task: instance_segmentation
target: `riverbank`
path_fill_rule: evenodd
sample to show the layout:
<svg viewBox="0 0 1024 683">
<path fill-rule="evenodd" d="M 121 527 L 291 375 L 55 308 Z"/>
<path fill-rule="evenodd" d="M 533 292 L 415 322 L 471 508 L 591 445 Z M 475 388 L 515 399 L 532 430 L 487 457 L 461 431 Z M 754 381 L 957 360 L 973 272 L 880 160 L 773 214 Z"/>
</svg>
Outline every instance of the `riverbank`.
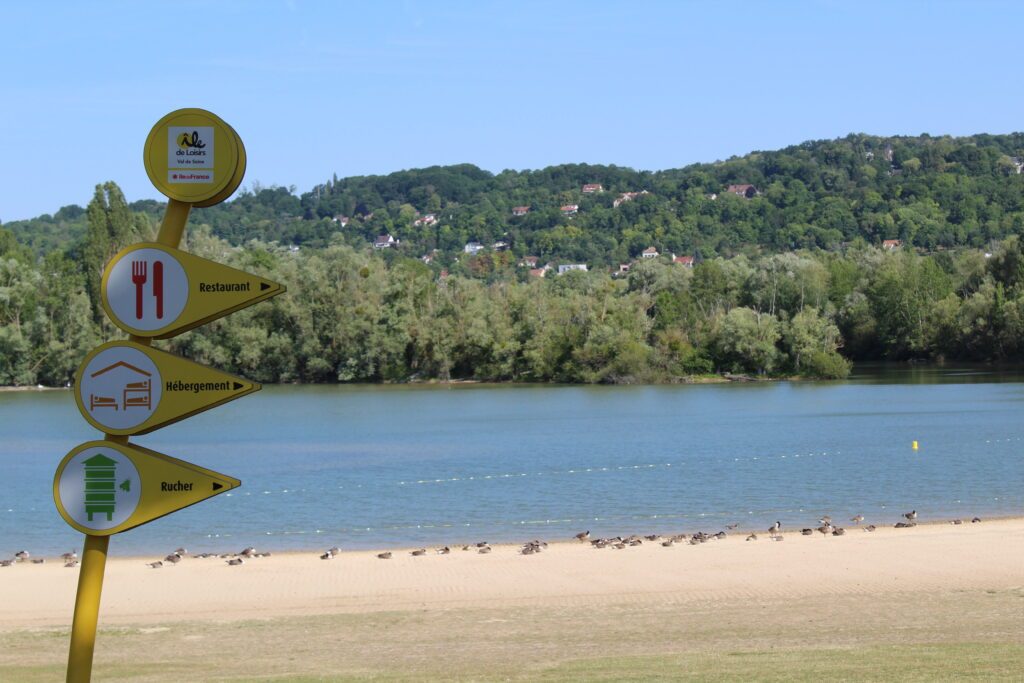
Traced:
<svg viewBox="0 0 1024 683">
<path fill-rule="evenodd" d="M 589 543 L 559 542 L 536 555 L 520 555 L 518 546 L 496 546 L 487 554 L 455 548 L 450 554 L 415 556 L 395 549 L 392 559 L 379 559 L 376 552 L 344 552 L 330 561 L 311 553 L 273 554 L 230 567 L 222 558 L 186 558 L 176 565 L 150 569 L 145 558 L 113 558 L 106 573 L 96 671 L 150 681 L 174 671 L 193 677 L 315 677 L 336 680 L 345 676 L 586 679 L 612 672 L 612 677 L 670 677 L 682 670 L 715 675 L 778 677 L 834 671 L 880 677 L 917 673 L 921 681 L 953 676 L 960 666 L 981 666 L 994 679 L 1024 663 L 1024 626 L 1019 619 L 1024 590 L 1019 569 L 1024 563 L 1024 518 L 959 525 L 923 525 L 908 529 L 879 528 L 872 534 L 852 527 L 841 537 L 787 533 L 780 542 L 735 535 L 694 546 L 647 542 L 637 547 L 594 549 Z M 22 564 L 0 569 L 0 668 L 19 680 L 50 679 L 62 666 L 78 571 L 50 561 L 43 565 Z"/>
</svg>

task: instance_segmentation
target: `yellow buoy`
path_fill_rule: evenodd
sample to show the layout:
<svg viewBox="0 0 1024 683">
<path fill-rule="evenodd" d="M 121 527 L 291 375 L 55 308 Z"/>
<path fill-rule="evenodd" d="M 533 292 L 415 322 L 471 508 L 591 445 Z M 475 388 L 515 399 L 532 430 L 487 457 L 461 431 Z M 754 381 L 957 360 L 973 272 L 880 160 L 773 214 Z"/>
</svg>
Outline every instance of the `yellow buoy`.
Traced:
<svg viewBox="0 0 1024 683">
<path fill-rule="evenodd" d="M 917 450 L 919 449 L 918 442 L 919 441 L 916 440 L 912 441 L 912 449 L 916 451 Z"/>
</svg>

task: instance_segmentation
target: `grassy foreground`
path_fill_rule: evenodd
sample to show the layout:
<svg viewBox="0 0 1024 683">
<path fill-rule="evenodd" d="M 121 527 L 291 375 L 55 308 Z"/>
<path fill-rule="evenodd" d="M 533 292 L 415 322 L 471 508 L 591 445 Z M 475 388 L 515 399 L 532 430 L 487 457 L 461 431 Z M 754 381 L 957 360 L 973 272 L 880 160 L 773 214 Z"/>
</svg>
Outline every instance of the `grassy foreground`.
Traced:
<svg viewBox="0 0 1024 683">
<path fill-rule="evenodd" d="M 612 681 L 688 680 L 715 681 L 871 681 L 1020 680 L 1024 665 L 1024 588 L 1006 591 L 950 591 L 880 596 L 833 596 L 800 600 L 722 601 L 692 604 L 524 607 L 489 610 L 459 609 L 290 617 L 238 622 L 184 622 L 104 628 L 99 635 L 94 678 L 105 681 L 214 680 L 221 681 L 469 680 Z M 0 680 L 25 682 L 62 680 L 68 630 L 49 628 L 0 632 Z"/>
</svg>

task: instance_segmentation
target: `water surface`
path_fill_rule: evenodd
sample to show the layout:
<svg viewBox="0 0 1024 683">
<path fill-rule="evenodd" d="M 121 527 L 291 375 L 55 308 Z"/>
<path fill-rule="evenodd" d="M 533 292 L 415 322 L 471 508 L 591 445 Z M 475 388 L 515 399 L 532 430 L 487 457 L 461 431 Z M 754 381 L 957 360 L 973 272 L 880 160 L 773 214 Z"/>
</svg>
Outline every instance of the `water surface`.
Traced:
<svg viewBox="0 0 1024 683">
<path fill-rule="evenodd" d="M 865 366 L 850 381 L 630 387 L 530 386 L 277 386 L 137 439 L 137 443 L 242 479 L 243 487 L 114 538 L 110 549 L 117 554 L 160 554 L 183 544 L 191 550 L 237 550 L 249 544 L 275 550 L 315 548 L 338 544 L 351 548 L 568 537 L 584 528 L 600 534 L 717 530 L 729 523 L 759 529 L 778 519 L 788 526 L 809 525 L 826 512 L 839 520 L 860 513 L 871 521 L 893 523 L 904 510 L 917 509 L 922 520 L 1024 513 L 1024 384 L 1020 373 L 979 368 L 889 368 Z M 52 474 L 63 455 L 78 443 L 98 437 L 79 415 L 68 392 L 0 392 L 0 558 L 22 548 L 49 553 L 81 546 L 81 535 L 64 525 L 52 502 Z"/>
</svg>

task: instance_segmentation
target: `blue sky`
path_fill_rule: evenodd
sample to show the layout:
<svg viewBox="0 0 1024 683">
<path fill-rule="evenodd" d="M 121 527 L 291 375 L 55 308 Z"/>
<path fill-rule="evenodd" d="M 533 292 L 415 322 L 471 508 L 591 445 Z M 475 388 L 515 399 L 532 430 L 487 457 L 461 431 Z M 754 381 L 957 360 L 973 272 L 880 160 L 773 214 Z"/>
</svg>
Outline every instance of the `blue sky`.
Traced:
<svg viewBox="0 0 1024 683">
<path fill-rule="evenodd" d="M 468 162 L 495 171 L 573 162 L 610 163 L 642 169 L 668 168 L 853 132 L 887 135 L 1001 133 L 1023 129 L 1024 97 L 1019 74 L 1024 4 L 988 2 L 587 2 L 146 2 L 100 2 L 11 3 L 2 10 L 5 27 L 0 44 L 0 118 L 6 162 L 0 168 L 0 222 L 21 219 L 88 201 L 95 184 L 112 178 L 131 199 L 160 197 L 147 178 L 140 157 L 149 127 L 170 110 L 191 106 L 209 108 L 233 125 L 247 146 L 249 164 L 244 185 L 295 185 L 300 193 L 331 176 L 386 173 L 405 168 Z"/>
</svg>

